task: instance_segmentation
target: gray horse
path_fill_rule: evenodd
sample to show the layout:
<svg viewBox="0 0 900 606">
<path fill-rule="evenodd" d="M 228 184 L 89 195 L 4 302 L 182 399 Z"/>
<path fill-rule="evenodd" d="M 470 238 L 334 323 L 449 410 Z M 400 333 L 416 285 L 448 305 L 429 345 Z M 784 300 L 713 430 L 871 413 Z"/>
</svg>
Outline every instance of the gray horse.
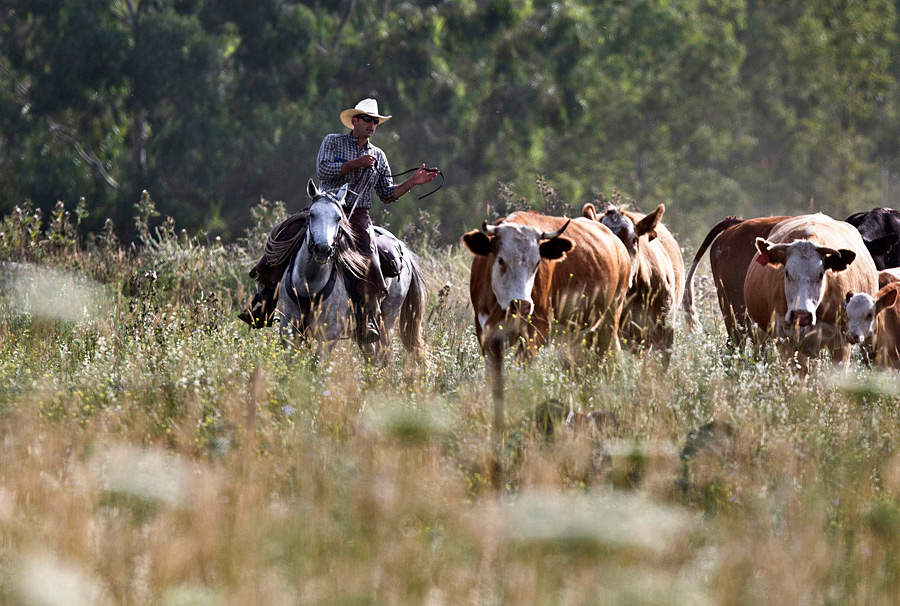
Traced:
<svg viewBox="0 0 900 606">
<path fill-rule="evenodd" d="M 281 329 L 283 338 L 289 341 L 299 335 L 310 337 L 327 346 L 340 339 L 354 335 L 355 305 L 351 297 L 353 283 L 365 274 L 366 259 L 357 253 L 352 246 L 352 231 L 343 206 L 347 191 L 346 184 L 334 193 L 321 191 L 311 179 L 306 191 L 312 200 L 305 236 L 298 251 L 284 272 L 280 285 L 278 298 L 282 315 Z M 401 342 L 408 351 L 418 353 L 425 300 L 424 284 L 414 255 L 405 244 L 384 228 L 375 227 L 377 239 L 385 239 L 401 253 L 402 260 L 398 277 L 386 277 L 388 292 L 381 306 L 383 331 L 381 339 L 371 350 L 359 343 L 365 353 L 374 353 L 390 344 L 394 327 L 399 318 Z"/>
</svg>

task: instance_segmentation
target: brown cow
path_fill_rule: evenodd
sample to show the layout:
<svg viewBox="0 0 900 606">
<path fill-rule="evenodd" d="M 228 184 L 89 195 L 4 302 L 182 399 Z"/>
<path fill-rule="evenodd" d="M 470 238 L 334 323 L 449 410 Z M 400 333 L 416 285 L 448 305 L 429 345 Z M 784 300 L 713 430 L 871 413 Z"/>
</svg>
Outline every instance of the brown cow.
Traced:
<svg viewBox="0 0 900 606">
<path fill-rule="evenodd" d="M 744 287 L 744 297 L 749 315 L 762 329 L 780 339 L 783 351 L 789 353 L 796 349 L 800 354 L 801 365 L 806 368 L 806 356 L 814 355 L 821 346 L 828 346 L 835 361 L 847 362 L 851 348 L 838 328 L 845 293 L 849 291 L 871 293 L 877 290 L 877 270 L 859 232 L 849 224 L 819 213 L 795 217 L 781 222 L 771 232 L 768 239 L 756 238 L 757 253 L 747 272 Z"/>
<path fill-rule="evenodd" d="M 631 268 L 628 293 L 619 336 L 629 344 L 670 352 L 673 343 L 675 318 L 678 303 L 682 298 L 684 286 L 684 264 L 679 245 L 671 233 L 660 221 L 666 207 L 660 203 L 653 212 L 646 215 L 609 205 L 603 215 L 599 217 L 593 204 L 589 203 L 583 206 L 583 217 L 601 222 L 622 240 L 631 259 Z"/>
<path fill-rule="evenodd" d="M 860 343 L 874 351 L 875 364 L 900 370 L 900 296 L 900 283 L 892 272 L 882 271 L 879 274 L 879 283 L 883 285 L 874 296 L 864 293 L 847 292 L 844 305 L 847 322 L 845 337 L 851 343 Z"/>
<path fill-rule="evenodd" d="M 740 343 L 751 327 L 751 320 L 747 314 L 744 299 L 744 283 L 748 267 L 756 253 L 755 242 L 757 237 L 767 237 L 775 226 L 791 217 L 787 216 L 772 216 L 750 219 L 727 217 L 711 229 L 698 250 L 687 274 L 683 302 L 683 306 L 689 325 L 694 326 L 696 322 L 693 307 L 693 290 L 692 279 L 698 265 L 707 249 L 710 248 L 710 266 L 728 336 L 733 343 Z"/>
<path fill-rule="evenodd" d="M 617 331 L 627 288 L 629 261 L 624 245 L 604 225 L 582 219 L 570 220 L 529 212 L 515 212 L 496 224 L 466 233 L 462 240 L 474 255 L 471 269 L 470 293 L 475 316 L 475 329 L 484 354 L 495 403 L 495 426 L 502 427 L 502 400 L 503 394 L 502 357 L 507 343 L 518 341 L 521 353 L 529 357 L 544 343 L 553 327 L 572 331 L 602 352 L 611 346 L 618 349 Z"/>
</svg>

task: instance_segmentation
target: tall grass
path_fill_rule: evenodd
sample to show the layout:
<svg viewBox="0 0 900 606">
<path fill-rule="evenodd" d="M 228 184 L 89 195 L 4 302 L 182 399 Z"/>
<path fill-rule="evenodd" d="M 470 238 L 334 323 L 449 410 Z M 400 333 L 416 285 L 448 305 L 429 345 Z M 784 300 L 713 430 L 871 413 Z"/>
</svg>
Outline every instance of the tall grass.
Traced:
<svg viewBox="0 0 900 606">
<path fill-rule="evenodd" d="M 77 220 L 60 206 L 49 223 L 25 205 L 2 220 L 0 294 L 0 603 L 237 604 L 353 603 L 508 604 L 895 603 L 900 583 L 900 466 L 897 379 L 858 363 L 839 371 L 820 358 L 807 378 L 791 373 L 772 351 L 728 350 L 707 278 L 700 299 L 702 330 L 691 333 L 680 327 L 669 366 L 653 356 L 622 355 L 604 360 L 551 344 L 527 364 L 507 359 L 508 428 L 504 438 L 505 487 L 491 489 L 491 408 L 468 301 L 468 254 L 458 247 L 436 249 L 425 232 L 414 242 L 428 285 L 424 358 L 416 362 L 397 347 L 388 363 L 372 367 L 347 343 L 320 360 L 309 352 L 283 347 L 275 330 L 250 331 L 234 317 L 253 287 L 245 274 L 281 207 L 263 202 L 244 241 L 231 245 L 178 231 L 170 220 L 151 230 L 152 201 L 146 198 L 137 207 L 141 246 L 125 248 L 109 231 L 91 236 L 78 235 Z"/>
</svg>

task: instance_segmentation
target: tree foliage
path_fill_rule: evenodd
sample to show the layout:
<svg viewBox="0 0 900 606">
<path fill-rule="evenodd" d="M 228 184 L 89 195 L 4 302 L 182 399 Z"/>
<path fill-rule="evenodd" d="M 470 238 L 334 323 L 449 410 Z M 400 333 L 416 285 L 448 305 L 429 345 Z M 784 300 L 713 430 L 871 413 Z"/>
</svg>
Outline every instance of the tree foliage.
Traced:
<svg viewBox="0 0 900 606">
<path fill-rule="evenodd" d="M 173 216 L 181 226 L 235 237 L 250 220 L 249 209 L 261 198 L 284 200 L 289 210 L 301 207 L 321 137 L 341 129 L 337 113 L 369 95 L 396 118 L 375 135 L 396 172 L 423 162 L 443 168 L 448 184 L 439 194 L 420 202 L 411 194 L 383 211 L 382 220 L 399 229 L 428 211 L 447 243 L 488 215 L 501 182 L 542 207 L 547 183 L 573 209 L 603 192 L 620 189 L 646 208 L 661 201 L 670 206 L 665 220 L 683 235 L 695 238 L 723 214 L 797 213 L 813 207 L 839 216 L 874 205 L 892 205 L 898 189 L 898 52 L 897 4 L 883 0 L 865 3 L 746 0 L 625 0 L 553 2 L 538 0 L 381 1 L 261 0 L 250 4 L 232 0 L 0 0 L 0 212 L 28 200 L 49 212 L 58 201 L 88 200 L 85 224 L 97 230 L 109 216 L 123 229 L 140 190 L 149 189 L 163 214 Z"/>
</svg>

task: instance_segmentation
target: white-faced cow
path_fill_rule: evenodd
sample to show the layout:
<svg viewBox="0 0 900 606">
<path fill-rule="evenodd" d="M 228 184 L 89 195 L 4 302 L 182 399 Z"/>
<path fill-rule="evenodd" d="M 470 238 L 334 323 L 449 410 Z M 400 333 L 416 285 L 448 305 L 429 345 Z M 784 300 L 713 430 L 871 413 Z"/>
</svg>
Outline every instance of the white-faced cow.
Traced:
<svg viewBox="0 0 900 606">
<path fill-rule="evenodd" d="M 684 265 L 679 245 L 668 229 L 660 221 L 666 207 L 661 204 L 651 213 L 646 215 L 609 205 L 600 216 L 592 203 L 583 206 L 583 216 L 606 225 L 624 244 L 631 260 L 628 292 L 619 335 L 629 345 L 670 352 L 673 343 L 674 329 L 678 303 L 682 298 L 684 286 Z"/>
<path fill-rule="evenodd" d="M 628 282 L 629 258 L 623 244 L 604 225 L 583 219 L 571 220 L 528 212 L 516 212 L 492 225 L 483 225 L 482 230 L 473 230 L 463 235 L 463 242 L 474 255 L 471 269 L 470 294 L 475 316 L 475 329 L 484 354 L 495 403 L 495 426 L 502 427 L 502 402 L 503 392 L 502 357 L 507 344 L 518 343 L 522 354 L 530 357 L 545 341 L 552 331 L 560 329 L 570 331 L 599 351 L 618 346 L 617 333 Z"/>
<path fill-rule="evenodd" d="M 900 284 L 889 274 L 890 279 L 874 296 L 867 293 L 855 293 L 851 291 L 846 293 L 844 307 L 846 318 L 846 338 L 848 342 L 862 344 L 873 352 L 876 365 L 900 369 L 900 304 Z"/>
<path fill-rule="evenodd" d="M 849 291 L 873 293 L 877 290 L 877 272 L 873 261 L 859 233 L 848 223 L 834 220 L 822 213 L 795 217 L 781 222 L 773 229 L 768 238 L 756 238 L 757 252 L 747 271 L 744 287 L 744 296 L 749 316 L 767 333 L 780 339 L 784 353 L 799 352 L 801 367 L 806 368 L 807 356 L 812 356 L 822 347 L 828 347 L 834 360 L 846 362 L 849 357 L 850 347 L 838 327 L 845 293 Z"/>
<path fill-rule="evenodd" d="M 757 237 L 767 238 L 776 225 L 791 217 L 783 216 L 773 216 L 748 219 L 728 216 L 712 228 L 697 251 L 687 275 L 682 305 L 690 326 L 696 325 L 693 306 L 693 276 L 705 252 L 709 248 L 710 265 L 720 307 L 729 339 L 734 343 L 740 343 L 748 332 L 752 322 L 747 314 L 744 296 L 744 283 L 750 263 L 756 253 L 755 242 Z"/>
</svg>

